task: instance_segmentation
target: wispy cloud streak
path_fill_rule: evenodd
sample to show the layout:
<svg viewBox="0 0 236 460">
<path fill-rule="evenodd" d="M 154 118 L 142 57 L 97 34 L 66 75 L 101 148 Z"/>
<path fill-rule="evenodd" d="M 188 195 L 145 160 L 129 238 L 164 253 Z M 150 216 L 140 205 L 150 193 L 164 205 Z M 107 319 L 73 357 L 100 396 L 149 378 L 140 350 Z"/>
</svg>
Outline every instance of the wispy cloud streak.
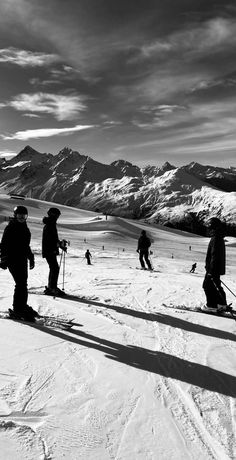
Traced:
<svg viewBox="0 0 236 460">
<path fill-rule="evenodd" d="M 60 59 L 58 55 L 54 54 L 50 54 L 39 52 L 33 52 L 26 50 L 22 50 L 13 47 L 0 49 L 0 63 L 4 63 L 13 64 L 17 65 L 21 67 L 38 67 L 47 66 L 59 61 Z"/>
<path fill-rule="evenodd" d="M 47 128 L 21 131 L 17 131 L 16 133 L 9 135 L 1 135 L 1 137 L 5 140 L 24 140 L 41 138 L 45 138 L 54 136 L 63 135 L 65 136 L 74 133 L 78 131 L 86 130 L 95 127 L 94 125 L 76 125 L 76 126 L 68 128 Z"/>
</svg>

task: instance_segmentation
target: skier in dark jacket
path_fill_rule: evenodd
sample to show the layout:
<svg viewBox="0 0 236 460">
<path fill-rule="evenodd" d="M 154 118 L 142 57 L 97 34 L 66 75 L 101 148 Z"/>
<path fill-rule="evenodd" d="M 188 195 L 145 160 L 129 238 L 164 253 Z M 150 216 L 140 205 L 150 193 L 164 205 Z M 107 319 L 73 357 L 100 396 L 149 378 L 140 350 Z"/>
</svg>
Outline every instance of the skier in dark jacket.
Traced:
<svg viewBox="0 0 236 460">
<path fill-rule="evenodd" d="M 34 261 L 34 256 L 30 247 L 31 234 L 26 222 L 28 215 L 28 209 L 24 206 L 16 206 L 14 209 L 14 216 L 5 228 L 4 231 L 1 242 L 1 269 L 8 269 L 14 279 L 15 287 L 13 298 L 13 315 L 16 317 L 24 319 L 28 321 L 34 321 L 35 316 L 38 316 L 37 312 L 27 305 L 28 295 L 27 283 L 28 277 L 28 260 L 29 262 L 29 268 L 33 269 L 35 264 Z"/>
<path fill-rule="evenodd" d="M 90 265 L 91 265 L 91 258 L 92 256 L 88 248 L 87 251 L 85 253 L 85 257 L 87 261 L 87 264 Z"/>
<path fill-rule="evenodd" d="M 195 273 L 195 268 L 196 270 L 197 263 L 193 263 L 195 264 L 192 264 L 192 266 L 190 270 L 190 273 Z"/>
<path fill-rule="evenodd" d="M 60 290 L 57 286 L 58 279 L 59 273 L 60 268 L 57 259 L 58 254 L 59 256 L 59 247 L 66 252 L 66 241 L 64 240 L 60 241 L 58 236 L 57 227 L 57 221 L 61 213 L 58 208 L 50 208 L 47 213 L 48 215 L 43 218 L 44 225 L 42 239 L 42 255 L 46 260 L 48 264 L 49 268 L 48 286 L 46 288 L 44 292 L 46 294 L 56 296 L 64 295 L 64 292 Z"/>
<path fill-rule="evenodd" d="M 149 258 L 149 247 L 151 246 L 151 242 L 149 238 L 147 237 L 146 232 L 147 231 L 143 230 L 142 229 L 141 234 L 138 240 L 138 244 L 137 251 L 139 254 L 139 259 L 141 266 L 142 269 L 146 269 L 145 264 L 146 261 L 146 263 L 149 270 L 152 270 L 152 266 L 150 261 Z M 144 261 L 145 258 L 145 262 Z"/>
<path fill-rule="evenodd" d="M 227 306 L 226 295 L 221 285 L 220 276 L 225 274 L 226 257 L 225 252 L 225 244 L 224 239 L 223 226 L 221 222 L 217 217 L 210 218 L 209 227 L 211 238 L 208 246 L 205 263 L 206 274 L 204 279 L 203 286 L 206 295 L 207 305 L 202 308 L 209 311 L 225 310 Z"/>
</svg>

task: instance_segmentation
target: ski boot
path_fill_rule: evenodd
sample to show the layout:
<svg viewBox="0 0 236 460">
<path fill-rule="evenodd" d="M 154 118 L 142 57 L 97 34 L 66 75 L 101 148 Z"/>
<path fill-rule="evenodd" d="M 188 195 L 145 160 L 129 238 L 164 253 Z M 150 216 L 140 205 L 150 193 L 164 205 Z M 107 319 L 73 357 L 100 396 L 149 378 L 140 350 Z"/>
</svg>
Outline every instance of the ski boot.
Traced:
<svg viewBox="0 0 236 460">
<path fill-rule="evenodd" d="M 49 287 L 46 286 L 44 292 L 45 295 L 54 296 L 55 296 L 55 289 L 53 289 Z"/>
<path fill-rule="evenodd" d="M 55 297 L 61 297 L 65 296 L 65 295 L 64 291 L 63 291 L 57 287 L 55 288 L 53 288 L 45 287 L 44 294 L 47 295 Z"/>
<path fill-rule="evenodd" d="M 19 320 L 23 320 L 29 322 L 35 322 L 35 317 L 32 312 L 31 312 L 29 307 L 26 306 L 20 309 L 12 309 L 14 310 L 9 309 L 9 317 L 12 319 Z"/>
<path fill-rule="evenodd" d="M 208 307 L 207 305 L 203 305 L 200 307 L 201 311 L 208 313 L 206 312 L 211 313 L 218 313 L 218 311 L 217 307 Z"/>
<path fill-rule="evenodd" d="M 30 316 L 31 314 L 34 318 L 38 318 L 40 317 L 39 313 L 30 306 L 26 305 L 26 311 Z"/>
</svg>

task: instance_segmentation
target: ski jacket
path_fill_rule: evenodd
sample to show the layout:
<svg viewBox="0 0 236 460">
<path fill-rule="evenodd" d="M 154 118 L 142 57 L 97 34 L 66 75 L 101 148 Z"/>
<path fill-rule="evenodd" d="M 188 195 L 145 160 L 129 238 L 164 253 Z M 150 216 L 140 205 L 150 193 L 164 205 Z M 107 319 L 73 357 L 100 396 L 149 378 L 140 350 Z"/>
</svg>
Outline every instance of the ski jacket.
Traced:
<svg viewBox="0 0 236 460">
<path fill-rule="evenodd" d="M 6 267 L 12 264 L 17 264 L 28 259 L 32 265 L 34 262 L 34 256 L 31 250 L 30 246 L 31 234 L 26 222 L 22 223 L 18 222 L 14 217 L 8 224 L 5 228 L 3 234 L 1 242 L 1 263 Z"/>
<path fill-rule="evenodd" d="M 217 276 L 224 275 L 225 273 L 226 258 L 225 251 L 225 244 L 223 235 L 217 231 L 213 231 L 208 247 L 206 257 L 205 264 L 206 272 L 212 274 L 210 275 Z"/>
<path fill-rule="evenodd" d="M 137 250 L 139 251 L 139 250 L 143 251 L 147 251 L 150 246 L 151 246 L 151 242 L 149 238 L 145 235 L 142 235 L 139 237 Z"/>
<path fill-rule="evenodd" d="M 57 228 L 55 219 L 52 217 L 44 217 L 43 220 L 44 225 L 42 237 L 42 257 L 45 258 L 49 257 L 53 255 L 59 255 L 59 248 L 60 242 L 58 236 Z"/>
</svg>

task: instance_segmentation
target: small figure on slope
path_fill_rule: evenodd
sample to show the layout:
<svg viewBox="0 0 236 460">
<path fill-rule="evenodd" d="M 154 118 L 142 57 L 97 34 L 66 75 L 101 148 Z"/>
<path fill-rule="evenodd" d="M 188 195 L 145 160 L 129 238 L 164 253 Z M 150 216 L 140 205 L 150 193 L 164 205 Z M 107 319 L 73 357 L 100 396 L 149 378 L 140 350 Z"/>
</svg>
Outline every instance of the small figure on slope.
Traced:
<svg viewBox="0 0 236 460">
<path fill-rule="evenodd" d="M 208 246 L 205 263 L 206 274 L 203 283 L 203 288 L 205 292 L 207 302 L 206 306 L 202 307 L 203 310 L 215 312 L 225 310 L 227 309 L 226 295 L 221 285 L 220 276 L 225 274 L 226 257 L 225 252 L 225 246 L 224 237 L 223 226 L 221 222 L 218 218 L 214 217 L 209 220 L 209 226 L 210 234 L 211 238 Z"/>
<path fill-rule="evenodd" d="M 28 209 L 24 206 L 16 206 L 14 209 L 14 216 L 5 228 L 2 238 L 1 245 L 1 263 L 0 265 L 2 269 L 8 269 L 14 279 L 15 285 L 13 300 L 13 314 L 17 317 L 29 321 L 34 321 L 35 316 L 39 316 L 37 312 L 27 305 L 28 297 L 28 290 L 27 286 L 28 274 L 28 260 L 29 262 L 29 268 L 33 269 L 35 264 L 34 260 L 34 256 L 30 248 L 31 234 L 27 225 Z"/>
<path fill-rule="evenodd" d="M 141 266 L 142 269 L 146 269 L 145 263 L 146 262 L 148 269 L 151 270 L 153 269 L 151 263 L 149 259 L 149 248 L 151 245 L 151 240 L 147 237 L 146 232 L 147 231 L 143 230 L 142 229 L 141 234 L 138 240 L 138 244 L 137 251 L 139 254 L 139 259 Z"/>
<path fill-rule="evenodd" d="M 61 213 L 58 208 L 50 208 L 47 213 L 48 215 L 43 218 L 44 225 L 42 239 L 42 255 L 46 260 L 48 264 L 49 268 L 48 285 L 43 293 L 50 295 L 59 296 L 63 296 L 64 292 L 58 288 L 57 284 L 58 282 L 59 272 L 60 268 L 57 259 L 58 254 L 59 256 L 59 247 L 64 251 L 68 250 L 67 249 L 65 240 L 60 241 L 58 236 L 57 225 L 57 221 Z"/>
<path fill-rule="evenodd" d="M 91 265 L 91 260 L 92 256 L 88 248 L 87 251 L 85 253 L 85 257 L 87 261 L 87 264 L 90 265 Z"/>
<path fill-rule="evenodd" d="M 190 273 L 195 273 L 195 268 L 196 270 L 197 263 L 194 263 L 191 268 Z"/>
</svg>

